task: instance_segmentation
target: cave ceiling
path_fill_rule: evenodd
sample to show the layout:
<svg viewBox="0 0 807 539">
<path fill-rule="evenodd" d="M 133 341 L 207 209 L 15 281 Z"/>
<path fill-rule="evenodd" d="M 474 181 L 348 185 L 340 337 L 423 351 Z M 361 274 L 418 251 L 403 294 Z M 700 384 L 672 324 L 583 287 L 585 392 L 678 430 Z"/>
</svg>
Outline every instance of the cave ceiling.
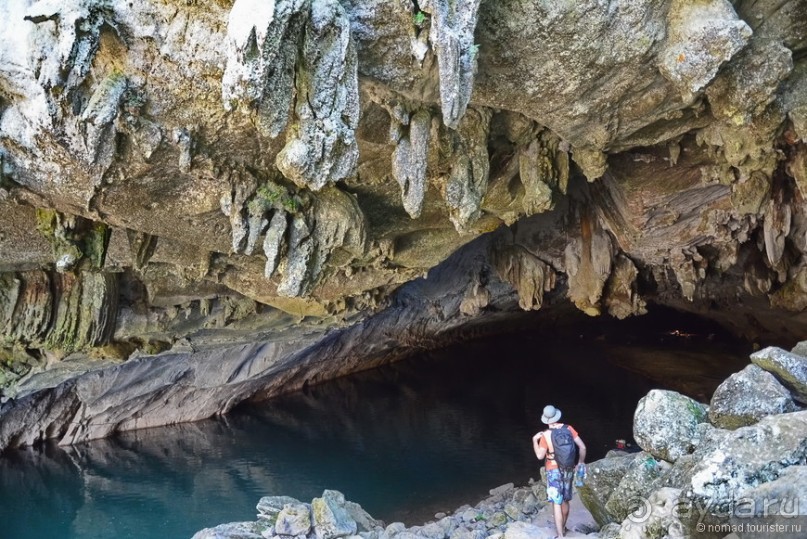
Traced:
<svg viewBox="0 0 807 539">
<path fill-rule="evenodd" d="M 245 0 L 227 1 L 13 0 L 0 4 L 0 310 L 4 347 L 43 350 L 55 358 L 95 348 L 101 356 L 156 352 L 202 334 L 246 340 L 302 323 L 341 328 L 387 307 L 397 288 L 424 275 L 478 236 L 500 230 L 488 253 L 491 271 L 523 310 L 541 309 L 545 293 L 555 292 L 587 314 L 623 317 L 643 314 L 653 301 L 726 317 L 737 302 L 778 315 L 778 327 L 802 316 L 807 299 L 807 1 L 641 0 L 558 2 L 511 0 Z M 496 303 L 487 277 L 469 271 L 463 316 L 473 317 Z"/>
</svg>

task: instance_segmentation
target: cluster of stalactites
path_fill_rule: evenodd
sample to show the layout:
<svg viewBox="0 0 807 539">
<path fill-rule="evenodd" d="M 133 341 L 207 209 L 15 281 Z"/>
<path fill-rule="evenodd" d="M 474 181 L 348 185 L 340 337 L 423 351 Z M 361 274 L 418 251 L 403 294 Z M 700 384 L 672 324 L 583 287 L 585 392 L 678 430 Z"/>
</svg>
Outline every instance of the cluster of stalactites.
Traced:
<svg viewBox="0 0 807 539">
<path fill-rule="evenodd" d="M 359 106 L 356 49 L 351 37 L 349 16 L 337 0 L 278 0 L 274 2 L 263 2 L 259 0 L 236 0 L 228 20 L 229 49 L 227 63 L 222 82 L 222 98 L 225 109 L 231 110 L 241 102 L 248 111 L 256 110 L 258 130 L 272 138 L 287 130 L 286 144 L 276 159 L 276 165 L 283 175 L 298 186 L 316 190 L 354 175 L 358 158 L 358 150 L 355 135 L 360 113 Z"/>
<path fill-rule="evenodd" d="M 286 297 L 304 297 L 319 280 L 333 251 L 342 248 L 356 258 L 364 254 L 366 241 L 365 219 L 355 197 L 333 186 L 326 187 L 314 197 L 296 194 L 282 185 L 269 181 L 258 184 L 254 177 L 244 170 L 234 169 L 230 174 L 231 191 L 223 196 L 220 202 L 222 212 L 230 218 L 232 233 L 232 252 L 253 255 L 263 236 L 262 247 L 266 259 L 264 275 L 268 281 L 280 275 L 277 291 L 278 295 Z"/>
</svg>

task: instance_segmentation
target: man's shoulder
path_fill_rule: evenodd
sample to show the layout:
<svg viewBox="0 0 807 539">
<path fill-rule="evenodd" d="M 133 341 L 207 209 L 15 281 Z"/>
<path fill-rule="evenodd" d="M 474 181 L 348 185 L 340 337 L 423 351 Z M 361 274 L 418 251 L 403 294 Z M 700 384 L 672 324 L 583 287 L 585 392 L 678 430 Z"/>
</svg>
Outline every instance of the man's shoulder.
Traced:
<svg viewBox="0 0 807 539">
<path fill-rule="evenodd" d="M 563 423 L 559 423 L 556 427 L 553 428 L 560 429 L 565 428 L 569 430 L 575 437 L 578 436 L 578 431 L 571 425 Z"/>
</svg>

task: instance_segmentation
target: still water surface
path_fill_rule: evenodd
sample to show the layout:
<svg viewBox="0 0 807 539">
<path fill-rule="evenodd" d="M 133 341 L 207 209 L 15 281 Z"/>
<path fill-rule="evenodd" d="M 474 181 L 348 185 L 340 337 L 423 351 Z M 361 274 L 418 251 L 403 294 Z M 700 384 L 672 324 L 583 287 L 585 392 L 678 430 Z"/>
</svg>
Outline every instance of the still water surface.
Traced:
<svg viewBox="0 0 807 539">
<path fill-rule="evenodd" d="M 489 489 L 508 482 L 522 484 L 539 473 L 529 438 L 539 429 L 540 409 L 549 401 L 563 410 L 564 420 L 575 426 L 589 447 L 589 461 L 601 457 L 617 438 L 629 438 L 635 404 L 650 388 L 664 384 L 612 365 L 606 346 L 591 342 L 552 346 L 530 335 L 477 341 L 307 389 L 256 408 L 243 409 L 225 418 L 172 427 L 151 429 L 64 449 L 51 448 L 9 452 L 0 459 L 0 539 L 144 539 L 189 538 L 199 529 L 225 522 L 256 519 L 254 507 L 262 495 L 290 495 L 307 502 L 327 488 L 339 490 L 380 519 L 413 525 L 424 522 L 437 511 L 450 511 L 465 503 L 476 503 Z M 676 345 L 667 344 L 660 360 L 657 350 L 632 347 L 634 362 L 670 361 Z M 746 361 L 739 357 L 719 368 L 734 372 Z"/>
</svg>

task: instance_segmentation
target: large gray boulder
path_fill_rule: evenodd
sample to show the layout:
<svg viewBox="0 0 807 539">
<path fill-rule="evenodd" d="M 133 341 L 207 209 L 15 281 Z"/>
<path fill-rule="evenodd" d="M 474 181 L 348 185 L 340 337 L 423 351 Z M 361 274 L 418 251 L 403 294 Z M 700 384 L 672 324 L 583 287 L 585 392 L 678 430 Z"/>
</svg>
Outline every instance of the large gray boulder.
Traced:
<svg viewBox="0 0 807 539">
<path fill-rule="evenodd" d="M 355 521 L 359 532 L 369 532 L 373 530 L 377 527 L 383 527 L 383 523 L 375 519 L 357 503 L 349 501 L 346 501 L 345 508 L 351 519 Z"/>
<path fill-rule="evenodd" d="M 318 539 L 333 539 L 357 534 L 357 523 L 351 517 L 346 507 L 346 500 L 342 493 L 332 490 L 324 490 L 322 497 L 312 500 L 312 508 L 315 534 Z"/>
<path fill-rule="evenodd" d="M 732 507 L 742 508 L 739 502 L 752 495 L 759 486 L 776 480 L 785 475 L 785 469 L 794 466 L 803 466 L 807 464 L 807 411 L 766 417 L 754 425 L 740 428 L 716 439 L 718 443 L 705 443 L 693 454 L 694 464 L 688 471 L 680 476 L 681 488 L 685 492 L 690 509 L 686 518 L 681 518 L 692 532 L 698 522 L 726 523 L 728 519 L 728 513 Z M 702 513 L 708 512 L 704 520 Z"/>
<path fill-rule="evenodd" d="M 292 505 L 301 503 L 300 501 L 292 497 L 286 496 L 265 496 L 260 499 L 256 507 L 258 511 L 258 519 L 273 525 L 276 521 L 281 510 L 287 505 L 292 504 Z"/>
<path fill-rule="evenodd" d="M 730 376 L 716 389 L 711 400 L 708 414 L 710 422 L 719 428 L 734 429 L 753 424 L 766 416 L 797 411 L 798 409 L 789 391 L 770 373 L 754 364 L 750 364 L 741 371 Z"/>
<path fill-rule="evenodd" d="M 681 490 L 664 486 L 641 499 L 641 503 L 631 515 L 626 517 L 617 536 L 620 539 L 645 539 L 659 537 L 663 537 L 667 539 L 682 539 L 686 538 L 685 529 L 678 517 L 678 510 Z"/>
<path fill-rule="evenodd" d="M 306 535 L 310 532 L 312 521 L 310 508 L 307 504 L 300 503 L 296 504 L 287 504 L 279 513 L 275 525 L 275 534 L 283 536 L 293 536 Z"/>
<path fill-rule="evenodd" d="M 208 528 L 201 530 L 195 534 L 191 539 L 264 539 L 262 532 L 267 531 L 267 526 L 257 522 L 238 522 L 222 524 L 212 528 Z"/>
<path fill-rule="evenodd" d="M 436 522 L 432 522 L 419 527 L 410 528 L 410 530 L 425 539 L 446 539 L 454 529 L 450 517 L 446 517 Z"/>
<path fill-rule="evenodd" d="M 791 351 L 791 353 L 804 357 L 807 357 L 807 341 L 802 341 L 797 343 Z"/>
<path fill-rule="evenodd" d="M 643 452 L 637 454 L 605 504 L 605 508 L 618 522 L 623 520 L 636 509 L 637 500 L 645 499 L 656 487 L 658 483 L 670 465 L 662 461 L 657 461 L 653 456 Z"/>
<path fill-rule="evenodd" d="M 592 515 L 598 525 L 603 526 L 609 523 L 619 522 L 623 519 L 617 519 L 606 507 L 607 502 L 618 485 L 630 468 L 633 461 L 637 458 L 637 454 L 625 454 L 602 459 L 588 464 L 585 485 L 577 490 L 583 504 Z M 639 455 L 647 455 L 645 452 Z"/>
<path fill-rule="evenodd" d="M 757 530 L 776 529 L 776 539 L 803 539 L 807 533 L 807 473 L 807 466 L 792 466 L 782 471 L 778 479 L 760 485 L 744 492 L 743 499 L 733 513 L 730 522 L 738 530 L 737 534 L 740 539 L 756 539 L 762 536 Z M 755 524 L 754 529 L 746 524 Z"/>
<path fill-rule="evenodd" d="M 619 539 L 621 531 L 621 524 L 617 523 L 609 523 L 601 528 L 599 532 L 599 537 L 602 539 Z"/>
<path fill-rule="evenodd" d="M 704 405 L 690 398 L 673 391 L 663 390 L 652 390 L 639 401 L 634 416 L 634 436 L 639 446 L 658 459 L 674 462 L 680 457 L 689 453 L 694 449 L 698 424 L 706 422 L 707 411 Z"/>
<path fill-rule="evenodd" d="M 750 355 L 753 363 L 775 375 L 793 394 L 793 398 L 803 404 L 807 404 L 807 357 L 791 353 L 776 347 L 768 347 Z"/>
<path fill-rule="evenodd" d="M 619 526 L 610 523 L 601 536 L 625 539 L 644 539 L 648 537 L 723 539 L 730 524 L 746 524 L 744 533 L 736 534 L 743 539 L 774 537 L 762 528 L 749 528 L 747 524 L 803 524 L 795 535 L 781 535 L 792 539 L 804 537 L 804 521 L 792 517 L 797 516 L 803 520 L 807 505 L 807 411 L 765 417 L 756 424 L 731 430 L 698 427 L 701 432 L 699 443 L 693 453 L 680 457 L 671 468 L 658 479 L 654 491 L 635 498 L 633 510 Z"/>
</svg>

